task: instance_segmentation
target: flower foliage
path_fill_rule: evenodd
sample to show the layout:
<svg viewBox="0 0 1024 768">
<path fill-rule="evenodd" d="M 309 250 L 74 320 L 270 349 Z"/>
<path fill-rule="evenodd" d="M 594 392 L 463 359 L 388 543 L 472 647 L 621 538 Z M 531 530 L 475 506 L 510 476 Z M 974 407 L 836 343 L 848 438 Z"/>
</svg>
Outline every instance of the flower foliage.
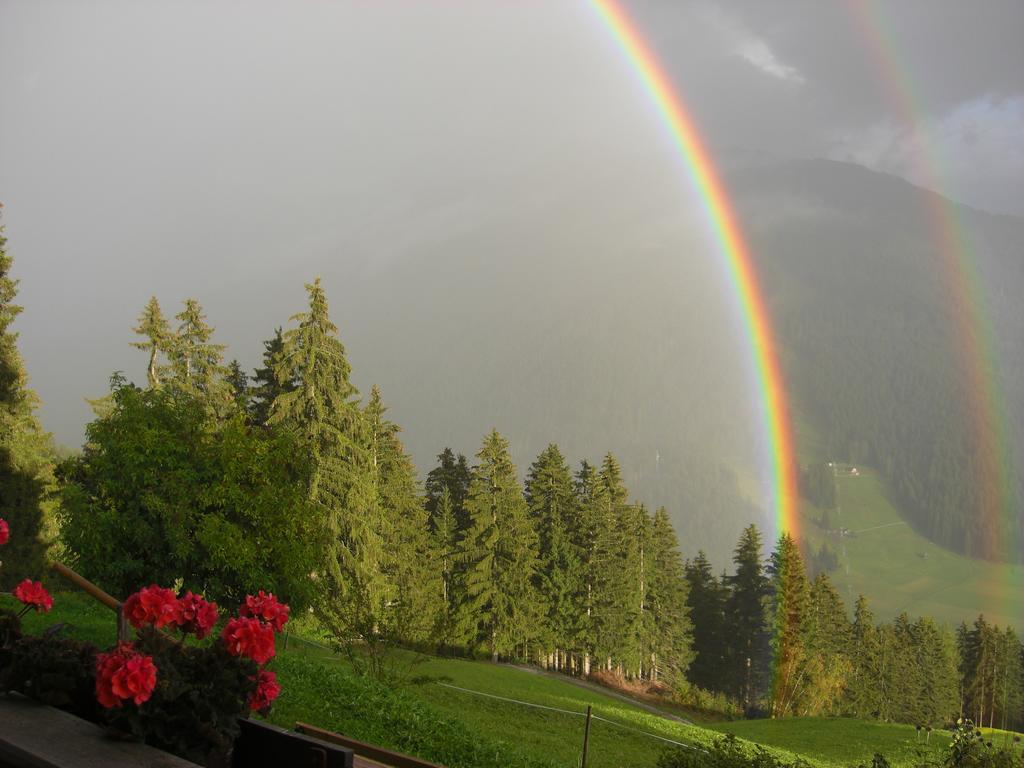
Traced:
<svg viewBox="0 0 1024 768">
<path fill-rule="evenodd" d="M 6 520 L 0 517 L 0 545 L 5 545 L 9 541 L 10 535 L 10 530 L 9 525 Z"/>
<path fill-rule="evenodd" d="M 250 697 L 248 702 L 249 710 L 260 712 L 267 712 L 275 699 L 279 696 L 281 689 L 274 672 L 266 670 L 260 670 L 256 680 L 257 684 L 256 689 Z"/>
<path fill-rule="evenodd" d="M 278 601 L 272 593 L 266 593 L 261 589 L 256 596 L 248 595 L 239 610 L 239 615 L 243 617 L 253 617 L 269 624 L 276 632 L 280 632 L 289 618 L 290 611 L 289 606 Z"/>
<path fill-rule="evenodd" d="M 157 628 L 161 628 L 169 624 L 179 625 L 183 623 L 182 612 L 182 605 L 172 590 L 152 585 L 138 591 L 125 600 L 122 609 L 126 619 L 137 629 L 151 624 Z"/>
<path fill-rule="evenodd" d="M 121 707 L 125 701 L 132 701 L 138 706 L 149 700 L 156 686 L 157 672 L 152 657 L 139 653 L 129 644 L 121 644 L 113 651 L 97 655 L 96 663 L 96 694 L 98 702 L 105 708 Z"/>
<path fill-rule="evenodd" d="M 258 664 L 264 664 L 275 655 L 274 632 L 272 626 L 254 618 L 241 617 L 232 619 L 226 625 L 221 636 L 227 650 L 232 656 L 243 656 L 251 659 Z"/>
<path fill-rule="evenodd" d="M 193 633 L 197 639 L 204 639 L 212 630 L 218 621 L 219 615 L 216 603 L 207 601 L 202 597 L 189 591 L 179 601 L 181 615 L 179 625 L 183 633 Z"/>
<path fill-rule="evenodd" d="M 48 612 L 53 607 L 53 600 L 48 592 L 39 581 L 34 582 L 29 579 L 25 579 L 15 587 L 12 593 L 14 597 L 24 604 L 27 608 L 35 608 L 37 612 Z"/>
</svg>

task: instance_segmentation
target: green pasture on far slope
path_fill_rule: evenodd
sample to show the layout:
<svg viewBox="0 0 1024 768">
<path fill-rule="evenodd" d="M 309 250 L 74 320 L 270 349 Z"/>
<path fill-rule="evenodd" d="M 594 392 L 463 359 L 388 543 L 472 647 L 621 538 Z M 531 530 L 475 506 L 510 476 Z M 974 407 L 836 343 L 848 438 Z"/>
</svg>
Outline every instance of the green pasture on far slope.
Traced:
<svg viewBox="0 0 1024 768">
<path fill-rule="evenodd" d="M 882 479 L 870 468 L 858 467 L 858 476 L 842 473 L 838 476 L 839 511 L 830 513 L 832 529 L 843 527 L 852 532 L 848 537 L 829 534 L 820 526 L 821 512 L 806 503 L 803 508 L 801 535 L 817 547 L 826 541 L 839 556 L 839 568 L 829 574 L 850 608 L 858 594 L 864 594 L 878 619 L 889 619 L 905 610 L 910 616 L 929 616 L 952 627 L 962 621 L 970 623 L 982 612 L 990 622 L 1021 628 L 1024 624 L 1020 594 L 1024 579 L 1024 565 L 986 562 L 959 555 L 937 545 L 915 532 L 900 516 Z"/>
</svg>

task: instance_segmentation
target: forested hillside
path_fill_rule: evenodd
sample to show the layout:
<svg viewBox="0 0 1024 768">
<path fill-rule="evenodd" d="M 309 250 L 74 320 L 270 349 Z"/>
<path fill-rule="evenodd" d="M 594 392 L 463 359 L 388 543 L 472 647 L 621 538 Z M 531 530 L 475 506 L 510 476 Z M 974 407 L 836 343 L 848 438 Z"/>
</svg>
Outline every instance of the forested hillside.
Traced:
<svg viewBox="0 0 1024 768">
<path fill-rule="evenodd" d="M 792 388 L 800 408 L 824 438 L 829 459 L 873 465 L 887 478 L 905 515 L 917 529 L 947 547 L 976 556 L 1019 558 L 1021 458 L 1012 454 L 1013 443 L 1020 444 L 1024 397 L 1020 374 L 1024 358 L 1024 310 L 1012 287 L 1024 284 L 1024 223 L 1008 217 L 996 217 L 949 203 L 949 214 L 962 221 L 964 238 L 974 246 L 968 257 L 986 318 L 991 322 L 996 365 L 981 376 L 995 377 L 1004 397 L 996 416 L 1007 432 L 1004 460 L 1011 516 L 999 521 L 995 554 L 984 545 L 988 526 L 979 515 L 982 471 L 978 448 L 971 440 L 972 420 L 958 334 L 970 317 L 951 300 L 948 272 L 937 250 L 935 224 L 926 211 L 927 193 L 904 182 L 839 162 L 794 162 L 749 166 L 735 172 L 731 184 L 741 192 L 742 209 L 768 290 Z M 987 366 L 992 360 L 968 361 Z"/>
<path fill-rule="evenodd" d="M 569 455 L 582 456 L 599 444 L 619 456 L 625 479 L 637 497 L 669 509 L 681 539 L 723 565 L 740 530 L 750 522 L 768 523 L 763 510 L 765 451 L 756 427 L 756 385 L 719 254 L 689 200 L 637 190 L 626 208 L 613 208 L 594 190 L 565 190 L 556 178 L 552 191 L 509 188 L 509 198 L 537 200 L 522 214 L 480 216 L 452 234 L 444 249 L 418 249 L 374 263 L 345 286 L 339 314 L 350 347 L 376 374 L 403 425 L 417 466 L 428 466 L 439 444 L 470 454 L 481 432 L 495 425 L 508 436 L 515 459 L 523 463 L 556 438 Z M 777 160 L 736 154 L 725 177 L 754 252 L 778 329 L 796 413 L 810 423 L 833 458 L 876 465 L 893 487 L 902 510 L 922 533 L 958 551 L 981 552 L 973 517 L 977 472 L 965 429 L 967 417 L 953 333 L 960 309 L 951 306 L 923 204 L 928 193 L 899 179 L 838 162 Z M 1024 223 L 958 207 L 967 234 L 976 244 L 975 267 L 995 336 L 1009 446 L 1024 422 L 1024 312 L 1012 291 L 1024 282 Z M 667 178 L 650 172 L 652 190 Z M 601 169 L 600 179 L 614 179 L 614 170 Z"/>
</svg>

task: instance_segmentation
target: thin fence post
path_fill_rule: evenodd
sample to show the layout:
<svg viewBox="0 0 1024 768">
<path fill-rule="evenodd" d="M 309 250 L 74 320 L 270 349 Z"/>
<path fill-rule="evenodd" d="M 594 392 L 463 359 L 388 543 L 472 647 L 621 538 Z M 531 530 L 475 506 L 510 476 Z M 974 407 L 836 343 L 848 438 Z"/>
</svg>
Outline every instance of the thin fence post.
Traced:
<svg viewBox="0 0 1024 768">
<path fill-rule="evenodd" d="M 116 609 L 117 629 L 117 637 L 118 643 L 126 643 L 130 641 L 131 634 L 129 626 L 124 613 L 123 604 Z"/>
<path fill-rule="evenodd" d="M 591 722 L 592 709 L 592 705 L 588 705 L 587 709 L 584 734 L 583 746 L 581 764 L 581 768 L 586 768 L 587 764 L 589 740 L 589 734 Z"/>
</svg>

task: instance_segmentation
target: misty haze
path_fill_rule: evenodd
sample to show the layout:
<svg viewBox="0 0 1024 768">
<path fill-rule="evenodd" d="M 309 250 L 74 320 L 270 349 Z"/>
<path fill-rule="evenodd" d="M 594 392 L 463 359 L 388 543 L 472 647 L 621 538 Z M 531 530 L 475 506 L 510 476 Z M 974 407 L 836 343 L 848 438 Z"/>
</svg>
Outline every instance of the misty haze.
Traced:
<svg viewBox="0 0 1024 768">
<path fill-rule="evenodd" d="M 32 742 L 30 732 L 69 714 L 130 736 L 140 764 L 156 749 L 201 765 L 227 765 L 300 764 L 311 745 L 293 733 L 299 721 L 338 765 L 569 766 L 896 766 L 1024 766 L 1024 645 L 1024 303 L 1024 8 L 1014 2 L 726 3 L 599 0 L 564 2 L 0 2 L 0 709 L 0 747 L 60 765 L 80 753 L 108 765 L 109 740 Z"/>
</svg>

